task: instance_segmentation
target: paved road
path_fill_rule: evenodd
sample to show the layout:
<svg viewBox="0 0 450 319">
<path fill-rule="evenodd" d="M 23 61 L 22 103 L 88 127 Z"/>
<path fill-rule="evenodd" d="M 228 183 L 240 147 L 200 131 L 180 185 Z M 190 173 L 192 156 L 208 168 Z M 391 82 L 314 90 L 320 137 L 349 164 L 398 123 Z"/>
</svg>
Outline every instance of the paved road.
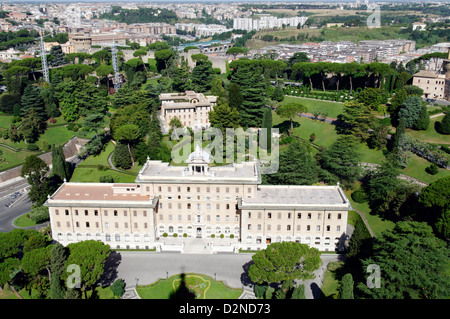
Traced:
<svg viewBox="0 0 450 319">
<path fill-rule="evenodd" d="M 16 218 L 30 211 L 31 209 L 31 202 L 27 196 L 16 203 L 16 204 L 11 207 L 5 207 L 10 204 L 10 200 L 11 199 L 7 198 L 0 200 L 0 232 L 8 232 L 17 227 L 13 223 Z M 30 227 L 31 228 L 35 228 L 38 226 Z M 27 195 L 22 195 L 25 196 Z"/>
<path fill-rule="evenodd" d="M 224 281 L 229 286 L 235 288 L 243 288 L 243 282 L 247 285 L 249 282 L 246 271 L 251 261 L 252 254 L 190 254 L 168 253 L 138 252 L 119 252 L 114 257 L 113 264 L 117 265 L 117 278 L 122 278 L 126 283 L 128 288 L 136 286 L 136 278 L 139 285 L 145 285 L 153 283 L 159 279 L 169 277 L 175 274 L 193 272 L 207 275 L 220 281 Z M 329 262 L 338 260 L 339 255 L 322 255 L 323 266 L 315 272 L 316 279 L 305 281 L 305 290 L 307 299 L 317 298 L 321 295 L 319 289 L 322 285 L 324 273 Z"/>
<path fill-rule="evenodd" d="M 31 203 L 26 194 L 22 192 L 22 194 L 20 197 L 12 198 L 11 195 L 22 190 L 29 185 L 26 180 L 19 180 L 14 182 L 8 183 L 3 183 L 0 186 L 0 232 L 8 232 L 17 227 L 13 223 L 15 219 L 21 215 L 26 213 L 30 211 L 31 207 Z M 9 207 L 14 201 L 18 201 L 15 204 Z"/>
</svg>

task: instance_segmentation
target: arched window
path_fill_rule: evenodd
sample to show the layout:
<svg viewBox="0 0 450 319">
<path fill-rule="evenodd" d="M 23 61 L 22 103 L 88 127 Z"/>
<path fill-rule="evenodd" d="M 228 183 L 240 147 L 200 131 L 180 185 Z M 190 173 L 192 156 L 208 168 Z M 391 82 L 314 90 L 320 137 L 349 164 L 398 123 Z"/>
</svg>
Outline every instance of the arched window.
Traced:
<svg viewBox="0 0 450 319">
<path fill-rule="evenodd" d="M 169 226 L 168 231 L 169 229 L 169 233 L 173 233 L 174 229 L 173 230 L 173 226 Z"/>
</svg>

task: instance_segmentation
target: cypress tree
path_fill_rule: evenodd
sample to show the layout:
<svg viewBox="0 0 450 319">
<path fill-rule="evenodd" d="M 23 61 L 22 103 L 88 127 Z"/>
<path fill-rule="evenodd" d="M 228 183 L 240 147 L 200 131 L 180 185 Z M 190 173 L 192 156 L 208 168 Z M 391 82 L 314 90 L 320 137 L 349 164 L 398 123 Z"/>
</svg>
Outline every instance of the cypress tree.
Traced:
<svg viewBox="0 0 450 319">
<path fill-rule="evenodd" d="M 49 297 L 52 299 L 64 299 L 66 293 L 64 287 L 61 282 L 61 275 L 63 274 L 66 257 L 65 248 L 61 244 L 57 243 L 52 247 L 51 253 L 51 272 L 52 276 L 49 293 Z"/>
<path fill-rule="evenodd" d="M 339 296 L 340 299 L 354 299 L 354 295 L 353 293 L 354 287 L 354 283 L 353 278 L 351 273 L 347 273 L 347 274 L 343 276 L 340 289 Z"/>
<path fill-rule="evenodd" d="M 396 132 L 392 135 L 391 146 L 392 144 L 391 149 L 394 152 L 396 152 L 399 145 L 399 141 L 402 134 L 405 134 L 406 130 L 406 122 L 404 118 L 402 117 L 399 122 L 398 127 L 397 125 Z"/>
<path fill-rule="evenodd" d="M 131 168 L 132 164 L 131 158 L 130 155 L 127 144 L 123 144 L 118 142 L 116 145 L 113 157 L 112 158 L 113 164 L 118 167 L 123 169 L 127 169 Z"/>
<path fill-rule="evenodd" d="M 265 149 L 269 152 L 271 152 L 271 147 L 272 127 L 272 111 L 270 108 L 266 108 L 264 111 L 262 122 L 262 128 L 266 128 L 267 136 L 266 134 L 266 139 L 264 142 L 260 141 L 260 145 L 261 144 L 263 149 Z"/>
<path fill-rule="evenodd" d="M 52 146 L 52 171 L 54 176 L 59 176 L 60 180 L 66 179 L 67 181 L 70 179 L 68 163 L 65 161 L 65 157 L 62 146 L 57 146 L 59 147 Z"/>
<path fill-rule="evenodd" d="M 417 130 L 427 130 L 430 122 L 430 118 L 427 111 L 427 107 L 423 105 L 422 106 L 417 120 L 415 123 L 413 128 Z"/>
</svg>

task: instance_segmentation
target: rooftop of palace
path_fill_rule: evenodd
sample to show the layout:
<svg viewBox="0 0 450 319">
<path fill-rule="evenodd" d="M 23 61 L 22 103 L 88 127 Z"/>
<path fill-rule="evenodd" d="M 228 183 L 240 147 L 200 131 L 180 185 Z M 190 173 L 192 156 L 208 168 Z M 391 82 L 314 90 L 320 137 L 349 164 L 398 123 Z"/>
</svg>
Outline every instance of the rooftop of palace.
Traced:
<svg viewBox="0 0 450 319">
<path fill-rule="evenodd" d="M 282 209 L 293 208 L 291 209 L 302 208 L 300 209 L 322 210 L 326 209 L 333 210 L 347 210 L 351 209 L 350 203 L 343 193 L 342 189 L 338 186 L 311 186 L 307 185 L 297 186 L 283 186 L 259 185 L 256 194 L 250 198 L 243 198 L 239 204 L 244 209 L 261 209 L 262 206 L 267 209 L 272 207 Z"/>
<path fill-rule="evenodd" d="M 58 203 L 65 204 L 76 201 L 79 204 L 83 203 L 84 206 L 93 206 L 108 203 L 112 205 L 129 204 L 137 205 L 142 204 L 148 206 L 152 206 L 152 204 L 155 200 L 152 196 L 146 195 L 141 195 L 140 185 L 136 184 L 93 183 L 64 183 L 53 195 L 48 197 L 48 200 L 54 204 Z"/>
<path fill-rule="evenodd" d="M 173 166 L 168 163 L 160 161 L 154 161 L 148 160 L 144 165 L 137 177 L 136 182 L 140 182 L 183 183 L 219 183 L 223 184 L 236 183 L 261 184 L 261 177 L 259 165 L 255 162 L 245 162 L 213 167 L 208 167 L 208 160 L 204 161 L 198 160 L 198 158 L 190 157 L 191 163 L 187 166 Z"/>
</svg>

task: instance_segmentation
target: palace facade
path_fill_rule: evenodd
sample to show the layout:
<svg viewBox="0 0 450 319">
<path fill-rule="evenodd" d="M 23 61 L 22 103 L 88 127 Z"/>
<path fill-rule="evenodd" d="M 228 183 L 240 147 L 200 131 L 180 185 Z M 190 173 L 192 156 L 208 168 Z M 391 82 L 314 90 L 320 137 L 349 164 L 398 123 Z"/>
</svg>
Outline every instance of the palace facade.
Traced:
<svg viewBox="0 0 450 319">
<path fill-rule="evenodd" d="M 53 238 L 64 245 L 74 242 L 91 239 L 102 241 L 113 248 L 138 249 L 161 248 L 161 244 L 168 239 L 181 242 L 187 238 L 200 238 L 207 243 L 225 237 L 235 249 L 263 249 L 270 243 L 284 241 L 295 241 L 309 245 L 323 251 L 332 251 L 343 246 L 346 237 L 347 215 L 352 206 L 339 186 L 277 186 L 261 185 L 260 168 L 258 162 L 245 162 L 222 166 L 209 167 L 210 155 L 198 148 L 188 156 L 187 166 L 172 166 L 165 162 L 148 160 L 142 168 L 133 184 L 83 183 L 64 183 L 45 203 L 49 208 Z"/>
</svg>

